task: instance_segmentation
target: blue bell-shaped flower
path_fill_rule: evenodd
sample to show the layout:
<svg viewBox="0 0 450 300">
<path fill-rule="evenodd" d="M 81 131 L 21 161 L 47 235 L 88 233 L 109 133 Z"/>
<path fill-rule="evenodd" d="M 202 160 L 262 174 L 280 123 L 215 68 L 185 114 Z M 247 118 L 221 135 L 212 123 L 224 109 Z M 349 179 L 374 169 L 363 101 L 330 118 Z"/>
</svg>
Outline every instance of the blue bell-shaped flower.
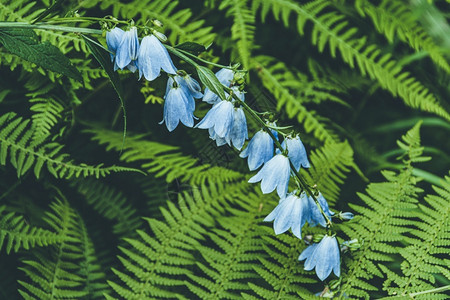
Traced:
<svg viewBox="0 0 450 300">
<path fill-rule="evenodd" d="M 135 62 L 138 56 L 139 48 L 139 42 L 137 34 L 137 28 L 133 26 L 129 30 L 124 32 L 120 43 L 117 49 L 116 54 L 116 59 L 115 61 L 118 68 L 122 69 L 128 67 L 133 73 L 136 69 Z"/>
<path fill-rule="evenodd" d="M 309 271 L 315 268 L 316 273 L 320 280 L 325 280 L 330 274 L 332 270 L 336 276 L 340 277 L 340 251 L 338 243 L 336 238 L 332 236 L 325 235 L 319 244 L 315 243 L 309 246 L 300 254 L 299 259 L 300 261 L 306 259 L 304 267 L 305 270 Z"/>
<path fill-rule="evenodd" d="M 141 79 L 142 75 L 149 81 L 151 81 L 158 77 L 162 68 L 166 73 L 175 75 L 177 71 L 171 59 L 167 50 L 155 35 L 150 35 L 143 38 L 141 42 L 141 46 L 139 50 L 137 61 L 137 66 L 139 70 L 139 76 Z"/>
<path fill-rule="evenodd" d="M 269 193 L 277 189 L 277 192 L 280 198 L 285 198 L 287 193 L 291 170 L 288 157 L 282 154 L 277 154 L 265 164 L 261 170 L 254 176 L 250 178 L 249 183 L 255 183 L 261 181 L 261 189 L 264 194 Z"/>
</svg>

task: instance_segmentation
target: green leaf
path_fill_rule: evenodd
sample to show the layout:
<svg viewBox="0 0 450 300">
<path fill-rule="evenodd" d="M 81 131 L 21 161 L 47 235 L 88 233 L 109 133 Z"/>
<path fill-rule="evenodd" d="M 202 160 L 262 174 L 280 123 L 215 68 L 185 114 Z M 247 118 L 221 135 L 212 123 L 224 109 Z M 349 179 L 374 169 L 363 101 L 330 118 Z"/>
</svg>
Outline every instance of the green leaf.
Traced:
<svg viewBox="0 0 450 300">
<path fill-rule="evenodd" d="M 194 54 L 197 55 L 201 53 L 206 51 L 206 47 L 200 44 L 192 42 L 186 42 L 175 46 L 175 48 L 189 52 Z"/>
<path fill-rule="evenodd" d="M 0 31 L 0 42 L 9 52 L 22 58 L 43 68 L 66 76 L 82 82 L 82 77 L 78 70 L 73 66 L 68 58 L 64 56 L 58 48 L 48 43 L 40 43 L 36 34 L 33 30 L 29 29 L 7 28 L 2 28 Z"/>
<path fill-rule="evenodd" d="M 203 84 L 207 86 L 212 92 L 218 95 L 221 99 L 225 99 L 225 93 L 222 85 L 217 78 L 213 72 L 209 69 L 203 66 L 198 65 L 196 66 L 199 77 L 199 78 Z"/>
<path fill-rule="evenodd" d="M 124 102 L 123 91 L 122 85 L 118 74 L 114 71 L 114 67 L 112 63 L 109 55 L 107 51 L 97 42 L 82 34 L 83 39 L 85 40 L 86 44 L 91 52 L 95 58 L 106 72 L 114 89 L 118 95 L 123 113 L 124 124 L 122 148 L 123 148 L 125 142 L 127 126 L 127 122 L 126 111 Z"/>
</svg>

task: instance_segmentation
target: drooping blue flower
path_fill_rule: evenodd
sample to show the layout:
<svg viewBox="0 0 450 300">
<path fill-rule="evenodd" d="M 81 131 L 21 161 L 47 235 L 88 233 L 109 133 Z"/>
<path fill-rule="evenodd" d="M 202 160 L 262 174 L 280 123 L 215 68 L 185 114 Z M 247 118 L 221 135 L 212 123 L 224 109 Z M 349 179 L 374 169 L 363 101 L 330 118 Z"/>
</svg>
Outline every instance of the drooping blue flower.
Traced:
<svg viewBox="0 0 450 300">
<path fill-rule="evenodd" d="M 228 142 L 228 144 L 232 143 L 234 147 L 238 150 L 240 150 L 244 144 L 246 139 L 248 139 L 248 132 L 246 119 L 245 114 L 242 107 L 235 107 L 233 115 L 233 124 L 232 129 L 229 136 L 224 137 Z"/>
<path fill-rule="evenodd" d="M 332 236 L 325 235 L 319 244 L 315 243 L 309 246 L 300 254 L 299 259 L 300 261 L 306 259 L 304 267 L 305 270 L 309 271 L 315 268 L 316 273 L 320 280 L 325 280 L 330 274 L 332 270 L 336 276 L 340 277 L 340 251 L 338 243 L 336 238 Z"/>
<path fill-rule="evenodd" d="M 290 228 L 295 236 L 301 239 L 301 229 L 306 222 L 306 219 L 310 208 L 305 193 L 301 193 L 300 197 L 296 195 L 296 191 L 292 192 L 294 193 L 289 194 L 286 198 L 281 200 L 274 210 L 263 220 L 266 221 L 274 221 L 274 230 L 276 235 L 286 232 Z"/>
<path fill-rule="evenodd" d="M 164 107 L 164 113 L 163 119 L 160 124 L 165 123 L 167 128 L 170 132 L 174 130 L 178 125 L 180 121 L 188 127 L 193 127 L 194 123 L 194 118 L 193 113 L 195 109 L 195 103 L 193 97 L 186 90 L 186 88 L 176 83 L 175 83 L 174 79 L 170 77 L 167 84 Z"/>
<path fill-rule="evenodd" d="M 280 198 L 285 198 L 287 193 L 290 176 L 290 171 L 289 158 L 282 154 L 276 154 L 273 158 L 266 162 L 260 171 L 254 176 L 250 178 L 249 183 L 255 183 L 261 181 L 261 189 L 264 194 L 269 193 L 276 189 L 278 194 Z"/>
<path fill-rule="evenodd" d="M 110 53 L 111 61 L 114 61 L 114 58 L 116 54 L 118 48 L 122 40 L 124 32 L 123 30 L 117 27 L 116 27 L 111 30 L 106 32 L 106 39 L 108 50 L 109 50 L 113 53 Z"/>
<path fill-rule="evenodd" d="M 203 95 L 201 92 L 201 87 L 199 83 L 193 78 L 190 75 L 186 74 L 185 76 L 181 77 L 182 76 L 178 76 L 175 78 L 179 78 L 179 82 L 177 81 L 179 84 L 184 85 L 185 85 L 191 94 L 193 98 L 199 99 L 203 97 Z"/>
<path fill-rule="evenodd" d="M 283 149 L 286 149 L 286 145 L 288 152 L 288 156 L 297 171 L 299 171 L 301 166 L 304 168 L 309 168 L 310 164 L 307 157 L 306 150 L 303 144 L 298 135 L 292 136 L 288 135 L 285 139 L 281 145 Z M 279 151 L 277 148 L 277 154 Z"/>
<path fill-rule="evenodd" d="M 230 69 L 222 68 L 222 69 L 215 73 L 215 75 L 219 81 L 221 83 L 227 87 L 230 87 L 234 76 L 234 72 Z M 208 103 L 210 104 L 214 104 L 220 102 L 220 97 L 207 88 L 205 88 L 204 94 L 203 101 Z"/>
<path fill-rule="evenodd" d="M 234 106 L 232 102 L 223 100 L 212 107 L 205 116 L 194 128 L 207 129 L 213 128 L 214 132 L 218 137 L 223 138 L 227 137 L 231 132 L 233 128 L 234 116 Z"/>
<path fill-rule="evenodd" d="M 258 168 L 264 163 L 268 161 L 273 157 L 274 153 L 274 142 L 270 136 L 264 129 L 259 130 L 250 141 L 245 149 L 240 153 L 240 157 L 244 158 L 248 156 L 248 164 L 250 171 L 256 170 Z"/>
<path fill-rule="evenodd" d="M 307 221 L 310 227 L 313 227 L 319 224 L 324 227 L 326 227 L 326 219 L 325 219 L 313 198 L 311 196 L 307 196 L 310 207 L 310 213 L 309 217 Z M 330 218 L 334 215 L 334 213 L 330 211 L 328 204 L 326 200 L 320 192 L 319 194 L 316 198 L 320 205 L 324 213 Z"/>
<path fill-rule="evenodd" d="M 128 67 L 133 73 L 136 69 L 135 62 L 138 56 L 139 48 L 139 42 L 137 34 L 137 28 L 133 26 L 129 30 L 124 32 L 120 43 L 117 49 L 116 54 L 116 58 L 115 62 L 116 62 L 118 68 L 122 69 Z"/>
<path fill-rule="evenodd" d="M 155 35 L 145 36 L 142 40 L 138 55 L 137 61 L 137 65 L 139 70 L 139 78 L 141 78 L 143 74 L 146 80 L 151 81 L 158 77 L 162 68 L 166 73 L 175 75 L 177 71 L 171 59 L 167 50 Z"/>
</svg>

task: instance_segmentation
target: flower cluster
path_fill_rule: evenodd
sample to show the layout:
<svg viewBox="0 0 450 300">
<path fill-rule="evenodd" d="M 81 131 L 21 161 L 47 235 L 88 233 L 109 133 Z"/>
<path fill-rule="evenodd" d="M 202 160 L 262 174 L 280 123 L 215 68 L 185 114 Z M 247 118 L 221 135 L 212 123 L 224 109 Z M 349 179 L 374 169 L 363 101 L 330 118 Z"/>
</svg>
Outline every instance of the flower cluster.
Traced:
<svg viewBox="0 0 450 300">
<path fill-rule="evenodd" d="M 185 72 L 178 70 L 174 65 L 166 48 L 158 38 L 161 34 L 146 35 L 139 44 L 136 26 L 132 26 L 126 31 L 116 27 L 107 33 L 106 38 L 115 70 L 127 68 L 132 72 L 139 71 L 139 80 L 143 75 L 146 80 L 152 81 L 160 75 L 162 70 L 168 74 L 163 117 L 160 124 L 164 123 L 169 131 L 173 131 L 180 122 L 186 126 L 208 130 L 210 137 L 219 146 L 227 144 L 241 151 L 248 137 L 247 122 L 243 107 L 245 103 L 245 94 L 242 88 L 243 76 L 232 69 L 224 68 L 215 73 L 216 78 L 225 87 L 225 99 L 221 98 L 207 87 L 202 94 L 200 84 Z M 278 235 L 291 229 L 293 234 L 301 239 L 302 228 L 306 223 L 311 227 L 320 225 L 328 229 L 333 216 L 345 221 L 354 218 L 352 213 L 341 213 L 337 215 L 329 209 L 328 203 L 321 193 L 314 194 L 305 184 L 296 180 L 299 188 L 288 194 L 288 188 L 291 177 L 298 177 L 300 169 L 310 167 L 305 148 L 298 134 L 285 134 L 278 131 L 275 123 L 268 123 L 256 133 L 239 156 L 247 159 L 250 171 L 259 170 L 248 182 L 253 183 L 261 182 L 261 189 L 264 194 L 276 191 L 280 199 L 279 204 L 263 221 L 274 221 L 274 231 Z M 301 253 L 299 260 L 305 260 L 305 270 L 315 269 L 318 277 L 322 280 L 326 279 L 333 271 L 336 276 L 340 276 L 340 249 L 336 237 L 327 233 L 320 242 L 309 246 Z M 203 119 L 194 126 L 195 99 L 201 99 L 212 106 Z M 284 137 L 282 141 L 278 140 L 280 136 Z"/>
</svg>

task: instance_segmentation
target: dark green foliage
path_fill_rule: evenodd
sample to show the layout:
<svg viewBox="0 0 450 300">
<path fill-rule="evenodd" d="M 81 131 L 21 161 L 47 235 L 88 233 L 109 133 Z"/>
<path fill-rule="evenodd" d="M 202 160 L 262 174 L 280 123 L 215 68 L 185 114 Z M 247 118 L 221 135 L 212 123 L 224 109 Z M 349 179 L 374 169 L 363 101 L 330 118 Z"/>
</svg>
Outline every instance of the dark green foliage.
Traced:
<svg viewBox="0 0 450 300">
<path fill-rule="evenodd" d="M 30 29 L 13 28 L 11 29 L 0 29 L 0 42 L 9 52 L 18 56 L 45 69 L 62 74 L 79 81 L 83 81 L 81 75 L 77 69 L 71 64 L 69 59 L 61 53 L 59 49 L 53 45 L 48 43 L 39 43 L 36 33 Z"/>
<path fill-rule="evenodd" d="M 198 1 L 158 0 L 54 1 L 2 0 L 0 4 L 0 249 L 0 299 L 321 299 L 317 295 L 337 299 L 446 299 L 450 286 L 449 257 L 449 208 L 450 194 L 449 159 L 450 81 L 448 0 L 364 0 L 346 1 L 250 0 Z M 299 172 L 312 191 L 321 191 L 335 214 L 332 228 L 303 226 L 301 240 L 289 231 L 275 236 L 273 222 L 262 222 L 281 200 L 275 193 L 263 195 L 258 184 L 249 184 L 247 161 L 239 158 L 239 151 L 226 145 L 217 148 L 206 130 L 190 129 L 180 124 L 172 133 L 160 124 L 167 78 L 164 72 L 151 83 L 127 70 L 115 70 L 104 39 L 99 30 L 116 26 L 125 30 L 132 20 L 138 27 L 140 39 L 156 30 L 168 36 L 165 44 L 176 68 L 185 71 L 205 87 L 225 98 L 228 92 L 213 75 L 224 65 L 245 69 L 245 103 L 287 133 L 298 132 L 306 148 L 311 167 Z M 322 282 L 297 259 L 302 251 L 325 234 L 336 234 L 341 248 L 341 277 L 331 275 Z M 212 106 L 196 99 L 195 116 L 201 119 Z M 246 112 L 250 139 L 261 125 Z M 40 23 L 77 28 L 70 32 L 38 28 Z M 340 210 L 356 214 L 351 222 L 339 219 Z M 33 23 L 34 29 L 11 27 L 12 22 Z M 300 185 L 292 178 L 289 192 Z"/>
<path fill-rule="evenodd" d="M 21 249 L 27 250 L 36 246 L 46 246 L 62 242 L 64 237 L 55 232 L 54 232 L 41 228 L 30 226 L 22 216 L 15 215 L 14 212 L 8 212 L 6 207 L 2 206 L 0 209 L 0 250 L 4 247 L 7 254 L 8 254 L 12 251 L 17 252 Z"/>
<path fill-rule="evenodd" d="M 105 276 L 97 264 L 92 242 L 87 234 L 85 225 L 78 214 L 69 206 L 66 200 L 62 201 L 58 200 L 51 205 L 52 211 L 47 213 L 45 220 L 51 228 L 65 239 L 56 245 L 44 250 L 39 249 L 31 253 L 30 257 L 24 259 L 21 263 L 25 266 L 21 267 L 29 279 L 26 281 L 19 281 L 21 288 L 19 292 L 24 299 L 99 299 L 103 292 L 107 291 L 107 286 L 104 282 Z"/>
<path fill-rule="evenodd" d="M 36 177 L 39 178 L 41 173 L 42 167 L 45 165 L 50 173 L 57 178 L 64 178 L 94 176 L 98 178 L 103 177 L 112 172 L 130 172 L 139 170 L 131 168 L 116 166 L 106 167 L 102 167 L 102 164 L 95 166 L 91 166 L 84 164 L 76 165 L 69 159 L 69 155 L 60 152 L 63 146 L 55 142 L 46 143 L 42 140 L 35 141 L 31 141 L 34 132 L 33 127 L 28 126 L 29 120 L 22 121 L 21 117 L 16 118 L 16 113 L 3 114 L 0 118 L 0 146 L 0 163 L 5 166 L 8 156 L 12 165 L 16 168 L 18 177 L 23 176 L 26 172 L 32 168 Z"/>
</svg>

